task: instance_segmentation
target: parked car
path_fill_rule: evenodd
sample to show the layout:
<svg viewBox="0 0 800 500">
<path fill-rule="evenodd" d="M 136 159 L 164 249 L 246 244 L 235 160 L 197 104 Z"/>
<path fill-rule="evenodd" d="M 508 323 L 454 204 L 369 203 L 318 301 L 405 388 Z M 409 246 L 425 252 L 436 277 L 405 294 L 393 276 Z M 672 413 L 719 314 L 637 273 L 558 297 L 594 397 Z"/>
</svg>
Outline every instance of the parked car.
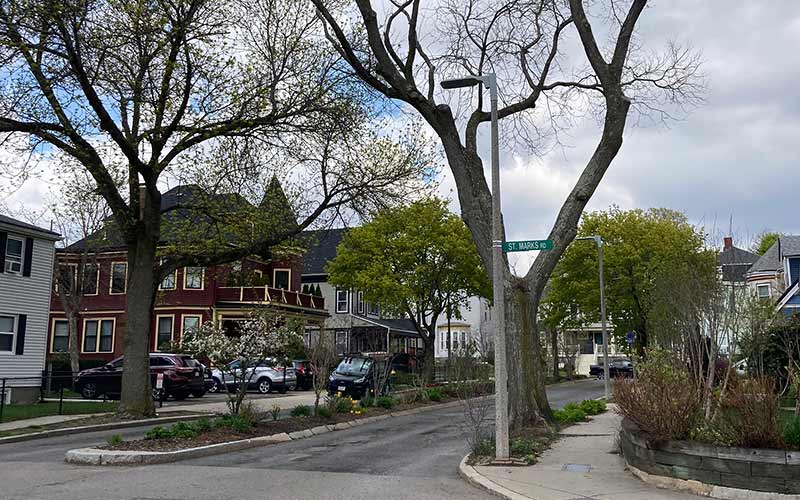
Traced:
<svg viewBox="0 0 800 500">
<path fill-rule="evenodd" d="M 384 370 L 392 370 L 391 363 L 392 357 L 388 355 L 379 353 L 371 353 L 369 354 L 358 354 L 345 356 L 334 370 L 329 377 L 328 391 L 329 395 L 339 394 L 357 399 L 361 399 L 374 387 L 376 376 L 380 375 Z M 388 393 L 388 385 L 384 385 L 383 391 Z"/>
<path fill-rule="evenodd" d="M 296 375 L 297 381 L 296 390 L 309 390 L 313 388 L 314 378 L 314 372 L 310 360 L 294 360 L 293 365 Z"/>
<path fill-rule="evenodd" d="M 260 362 L 253 368 L 248 368 L 244 375 L 249 381 L 247 390 L 256 390 L 260 393 L 267 394 L 275 390 L 282 394 L 294 389 L 297 384 L 297 376 L 294 368 L 280 366 L 275 360 L 269 359 Z M 229 390 L 236 390 L 236 386 L 241 376 L 241 362 L 237 360 L 229 364 L 224 371 L 217 368 L 212 370 L 213 390 L 219 393 L 225 386 Z M 255 370 L 255 373 L 250 374 L 249 370 Z"/>
<path fill-rule="evenodd" d="M 629 360 L 612 360 L 609 364 L 609 377 L 612 378 L 633 376 L 633 363 Z M 600 364 L 598 365 L 590 365 L 589 375 L 600 379 L 604 379 L 604 366 Z"/>
<path fill-rule="evenodd" d="M 150 365 L 151 385 L 154 399 L 170 396 L 177 400 L 183 400 L 191 394 L 195 397 L 202 397 L 206 391 L 206 370 L 204 366 L 190 355 L 165 353 L 150 353 Z M 75 381 L 76 390 L 86 399 L 94 399 L 104 395 L 113 399 L 118 398 L 121 392 L 121 384 L 124 357 L 119 357 L 103 366 L 79 372 Z M 156 387 L 159 374 L 163 374 L 163 386 L 161 390 Z"/>
</svg>

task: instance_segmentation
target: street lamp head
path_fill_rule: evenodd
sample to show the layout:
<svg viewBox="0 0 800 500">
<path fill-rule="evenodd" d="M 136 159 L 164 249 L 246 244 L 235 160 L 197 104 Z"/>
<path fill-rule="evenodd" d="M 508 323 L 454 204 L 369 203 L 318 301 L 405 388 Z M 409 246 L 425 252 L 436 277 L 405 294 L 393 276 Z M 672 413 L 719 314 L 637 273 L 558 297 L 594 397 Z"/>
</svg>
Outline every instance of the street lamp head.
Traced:
<svg viewBox="0 0 800 500">
<path fill-rule="evenodd" d="M 452 89 L 459 88 L 470 87 L 481 84 L 484 80 L 480 77 L 472 76 L 467 77 L 452 79 L 445 80 L 441 82 L 442 88 L 447 89 Z"/>
</svg>

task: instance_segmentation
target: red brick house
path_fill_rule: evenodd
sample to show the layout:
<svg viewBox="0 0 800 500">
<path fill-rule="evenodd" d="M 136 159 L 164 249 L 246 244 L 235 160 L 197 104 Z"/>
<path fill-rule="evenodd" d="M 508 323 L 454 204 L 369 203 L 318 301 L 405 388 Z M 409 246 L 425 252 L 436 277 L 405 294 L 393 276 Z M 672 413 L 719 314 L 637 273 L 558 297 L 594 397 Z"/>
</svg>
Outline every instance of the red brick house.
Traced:
<svg viewBox="0 0 800 500">
<path fill-rule="evenodd" d="M 302 255 L 298 252 L 277 258 L 249 257 L 239 262 L 206 268 L 196 267 L 179 268 L 160 283 L 150 331 L 151 350 L 156 351 L 170 343 L 179 341 L 184 332 L 208 321 L 224 322 L 242 320 L 254 306 L 267 306 L 291 315 L 301 315 L 312 323 L 323 321 L 327 314 L 323 298 L 300 292 L 301 284 Z M 115 245 L 113 236 L 108 243 L 88 251 L 84 239 L 57 252 L 59 272 L 77 276 L 79 269 L 83 274 L 77 333 L 82 360 L 110 360 L 122 354 L 126 322 L 127 280 L 126 252 L 123 245 Z M 53 293 L 50 308 L 47 352 L 49 356 L 68 350 L 68 325 L 66 313 L 58 293 Z M 197 187 L 180 186 L 163 194 L 162 211 L 167 210 L 178 199 L 185 201 Z"/>
</svg>

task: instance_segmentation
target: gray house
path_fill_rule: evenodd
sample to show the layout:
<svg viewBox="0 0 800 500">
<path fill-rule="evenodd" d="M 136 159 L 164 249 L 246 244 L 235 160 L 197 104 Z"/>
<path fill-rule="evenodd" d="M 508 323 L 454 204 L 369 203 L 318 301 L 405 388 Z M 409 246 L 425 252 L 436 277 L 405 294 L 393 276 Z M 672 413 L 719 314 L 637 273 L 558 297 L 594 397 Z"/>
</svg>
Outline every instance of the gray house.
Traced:
<svg viewBox="0 0 800 500">
<path fill-rule="evenodd" d="M 5 392 L 0 394 L 7 403 L 35 401 L 38 397 L 42 371 L 44 369 L 53 272 L 54 244 L 60 238 L 59 234 L 4 216 L 0 214 L 0 385 L 5 378 Z"/>
<path fill-rule="evenodd" d="M 329 316 L 325 321 L 324 329 L 334 340 L 337 354 L 357 352 L 387 352 L 416 354 L 422 350 L 423 342 L 411 321 L 403 318 L 383 318 L 377 306 L 365 302 L 361 291 L 338 288 L 328 283 L 328 274 L 325 269 L 327 263 L 335 258 L 337 248 L 347 229 L 331 229 L 304 232 L 301 239 L 308 250 L 303 258 L 302 285 L 310 287 L 318 287 L 324 299 Z"/>
</svg>

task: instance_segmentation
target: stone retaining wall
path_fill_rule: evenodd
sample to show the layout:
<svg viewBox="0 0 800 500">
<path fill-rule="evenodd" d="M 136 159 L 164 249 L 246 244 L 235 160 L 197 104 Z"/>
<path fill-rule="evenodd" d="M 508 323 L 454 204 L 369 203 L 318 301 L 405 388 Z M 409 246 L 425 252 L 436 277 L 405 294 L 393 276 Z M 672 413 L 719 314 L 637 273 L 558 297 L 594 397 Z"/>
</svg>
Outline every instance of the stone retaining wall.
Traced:
<svg viewBox="0 0 800 500">
<path fill-rule="evenodd" d="M 662 443 L 651 443 L 644 438 L 635 424 L 625 418 L 620 433 L 620 443 L 626 462 L 630 465 L 650 474 L 686 480 L 694 480 L 707 484 L 735 488 L 777 493 L 792 494 L 800 493 L 800 452 L 768 449 L 725 447 L 686 441 L 669 441 Z"/>
</svg>

